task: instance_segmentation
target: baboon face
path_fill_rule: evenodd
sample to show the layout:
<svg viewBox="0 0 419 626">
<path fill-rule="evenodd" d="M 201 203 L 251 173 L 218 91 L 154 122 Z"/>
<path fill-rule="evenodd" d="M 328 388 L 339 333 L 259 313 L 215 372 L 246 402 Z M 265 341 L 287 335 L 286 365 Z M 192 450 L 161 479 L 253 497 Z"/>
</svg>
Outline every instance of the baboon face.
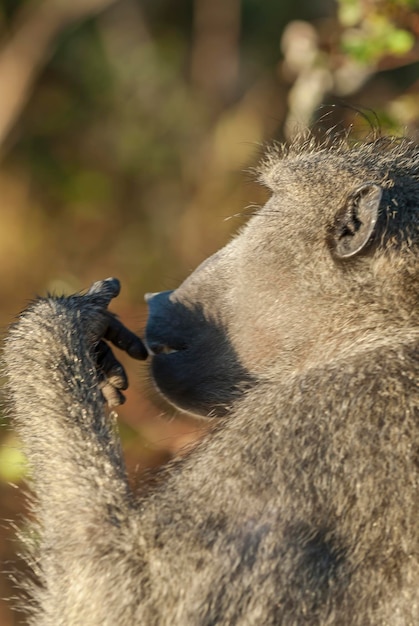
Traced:
<svg viewBox="0 0 419 626">
<path fill-rule="evenodd" d="M 227 246 L 204 262 L 177 290 L 148 296 L 149 318 L 146 331 L 146 341 L 152 354 L 151 365 L 153 379 L 163 395 L 180 408 L 203 415 L 224 415 L 246 388 L 266 380 L 281 382 L 286 376 L 336 356 L 338 351 L 350 345 L 365 328 L 372 325 L 377 305 L 376 298 L 383 298 L 386 281 L 390 292 L 392 283 L 387 264 L 382 260 L 388 232 L 393 243 L 399 235 L 397 223 L 402 206 L 393 199 L 397 196 L 397 187 L 390 175 L 392 159 L 386 154 L 375 163 L 371 161 L 371 152 L 364 154 L 353 151 L 332 154 L 321 150 L 272 161 L 263 170 L 263 181 L 271 188 L 272 197 Z"/>
</svg>

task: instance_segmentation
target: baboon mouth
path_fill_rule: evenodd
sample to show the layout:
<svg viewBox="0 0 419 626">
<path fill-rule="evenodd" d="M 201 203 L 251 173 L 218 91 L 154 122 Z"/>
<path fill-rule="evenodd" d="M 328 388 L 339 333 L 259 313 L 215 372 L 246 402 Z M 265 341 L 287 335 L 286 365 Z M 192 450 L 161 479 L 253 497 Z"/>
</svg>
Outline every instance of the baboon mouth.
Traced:
<svg viewBox="0 0 419 626">
<path fill-rule="evenodd" d="M 163 346 L 158 346 L 157 349 L 154 349 L 154 354 L 166 354 L 166 355 L 178 352 L 180 350 L 173 348 L 169 347 L 171 346 L 161 345 Z"/>
<path fill-rule="evenodd" d="M 146 342 L 146 347 L 148 352 L 150 356 L 165 355 L 169 355 L 178 352 L 184 348 L 177 348 L 170 346 L 166 344 L 147 344 Z"/>
</svg>

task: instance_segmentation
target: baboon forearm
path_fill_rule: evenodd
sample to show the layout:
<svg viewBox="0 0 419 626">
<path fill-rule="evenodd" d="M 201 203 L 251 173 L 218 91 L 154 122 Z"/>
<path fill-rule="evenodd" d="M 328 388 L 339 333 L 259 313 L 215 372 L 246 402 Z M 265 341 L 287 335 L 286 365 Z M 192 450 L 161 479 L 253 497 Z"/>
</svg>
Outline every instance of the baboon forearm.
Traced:
<svg viewBox="0 0 419 626">
<path fill-rule="evenodd" d="M 16 427 L 24 443 L 31 465 L 31 470 L 35 483 L 41 485 L 40 499 L 66 499 L 67 503 L 72 493 L 76 502 L 84 497 L 88 499 L 93 491 L 102 493 L 106 502 L 106 494 L 116 488 L 119 493 L 127 489 L 121 454 L 114 435 L 112 426 L 106 416 L 93 361 L 88 348 L 87 339 L 81 331 L 80 312 L 72 309 L 59 300 L 46 299 L 38 301 L 23 314 L 13 328 L 6 344 L 5 356 L 16 417 Z M 72 489 L 62 489 L 65 483 L 72 484 Z M 60 482 L 56 481 L 57 472 L 61 478 Z M 85 454 L 85 464 L 80 462 Z"/>
</svg>

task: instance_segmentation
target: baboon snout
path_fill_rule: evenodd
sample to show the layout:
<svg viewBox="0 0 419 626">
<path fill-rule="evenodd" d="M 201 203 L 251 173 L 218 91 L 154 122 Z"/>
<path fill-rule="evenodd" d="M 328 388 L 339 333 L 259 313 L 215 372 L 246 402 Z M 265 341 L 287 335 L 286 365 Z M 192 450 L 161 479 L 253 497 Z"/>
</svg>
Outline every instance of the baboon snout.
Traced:
<svg viewBox="0 0 419 626">
<path fill-rule="evenodd" d="M 242 381 L 247 381 L 246 373 L 241 368 L 227 338 L 225 329 L 219 326 L 208 316 L 202 303 L 190 297 L 191 293 L 186 288 L 182 291 L 168 291 L 146 295 L 149 312 L 145 335 L 145 343 L 151 357 L 149 361 L 152 379 L 160 393 L 179 408 L 201 415 L 224 415 L 229 404 L 237 395 L 237 390 Z M 217 403 L 214 401 L 213 391 L 215 380 L 218 387 Z"/>
</svg>

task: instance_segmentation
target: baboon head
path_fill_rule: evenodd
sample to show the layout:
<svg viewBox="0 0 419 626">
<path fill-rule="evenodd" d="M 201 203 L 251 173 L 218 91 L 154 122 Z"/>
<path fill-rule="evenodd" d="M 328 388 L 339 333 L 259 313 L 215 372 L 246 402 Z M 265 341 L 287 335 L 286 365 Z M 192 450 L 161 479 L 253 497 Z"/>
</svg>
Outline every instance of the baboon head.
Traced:
<svg viewBox="0 0 419 626">
<path fill-rule="evenodd" d="M 203 415 L 224 415 L 247 388 L 265 381 L 280 382 L 294 373 L 343 356 L 362 341 L 379 341 L 383 333 L 395 330 L 417 315 L 418 288 L 419 150 L 409 140 L 381 138 L 358 146 L 342 141 L 317 146 L 310 140 L 287 149 L 278 148 L 270 152 L 260 169 L 260 179 L 272 192 L 271 198 L 228 245 L 207 260 L 175 290 L 148 296 L 149 314 L 146 337 L 151 359 L 152 376 L 159 390 L 178 407 Z"/>
</svg>

